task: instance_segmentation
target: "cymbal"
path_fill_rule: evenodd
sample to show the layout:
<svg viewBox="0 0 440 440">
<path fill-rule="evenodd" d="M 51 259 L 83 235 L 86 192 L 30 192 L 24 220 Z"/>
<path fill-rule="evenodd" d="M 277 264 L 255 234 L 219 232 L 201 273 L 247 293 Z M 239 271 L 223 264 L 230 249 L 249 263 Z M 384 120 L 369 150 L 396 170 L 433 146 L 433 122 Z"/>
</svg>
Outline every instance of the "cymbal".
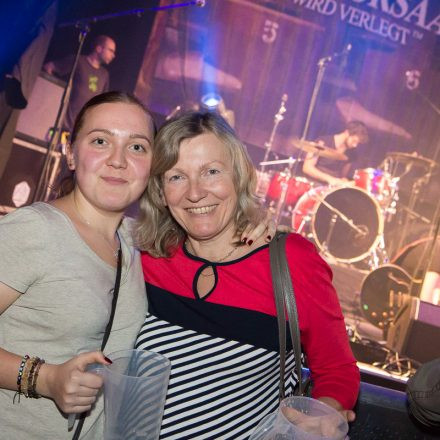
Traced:
<svg viewBox="0 0 440 440">
<path fill-rule="evenodd" d="M 434 160 L 423 157 L 416 154 L 405 153 L 401 152 L 390 152 L 386 156 L 398 162 L 406 164 L 410 163 L 417 166 L 423 166 L 429 168 L 433 168 L 437 166 L 437 164 Z"/>
<path fill-rule="evenodd" d="M 298 160 L 291 157 L 286 159 L 268 161 L 260 162 L 259 165 L 265 166 L 269 165 L 286 164 L 293 164 L 297 162 Z"/>
<path fill-rule="evenodd" d="M 345 161 L 348 159 L 346 155 L 337 151 L 334 149 L 325 146 L 320 143 L 295 138 L 292 141 L 293 146 L 298 149 L 300 149 L 308 153 L 311 153 L 321 157 L 324 157 L 336 160 L 341 160 Z"/>
</svg>

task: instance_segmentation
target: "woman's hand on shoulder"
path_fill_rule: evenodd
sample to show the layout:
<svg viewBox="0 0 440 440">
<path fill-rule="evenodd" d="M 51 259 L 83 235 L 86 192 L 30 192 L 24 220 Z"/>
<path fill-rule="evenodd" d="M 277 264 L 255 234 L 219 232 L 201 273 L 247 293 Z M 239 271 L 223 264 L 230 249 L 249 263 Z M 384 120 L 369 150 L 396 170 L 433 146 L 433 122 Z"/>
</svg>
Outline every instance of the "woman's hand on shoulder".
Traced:
<svg viewBox="0 0 440 440">
<path fill-rule="evenodd" d="M 83 353 L 62 364 L 57 365 L 51 364 L 43 364 L 40 371 L 37 384 L 37 392 L 42 395 L 53 399 L 60 409 L 67 414 L 72 413 L 81 413 L 90 410 L 103 383 L 102 377 L 86 370 L 89 364 L 97 363 L 105 365 L 109 363 L 101 352 L 93 352 Z"/>
<path fill-rule="evenodd" d="M 276 224 L 272 219 L 266 218 L 257 225 L 249 224 L 242 233 L 240 238 L 241 242 L 249 245 L 250 246 L 258 240 L 263 240 L 267 243 L 269 243 L 275 235 L 277 229 Z"/>
</svg>

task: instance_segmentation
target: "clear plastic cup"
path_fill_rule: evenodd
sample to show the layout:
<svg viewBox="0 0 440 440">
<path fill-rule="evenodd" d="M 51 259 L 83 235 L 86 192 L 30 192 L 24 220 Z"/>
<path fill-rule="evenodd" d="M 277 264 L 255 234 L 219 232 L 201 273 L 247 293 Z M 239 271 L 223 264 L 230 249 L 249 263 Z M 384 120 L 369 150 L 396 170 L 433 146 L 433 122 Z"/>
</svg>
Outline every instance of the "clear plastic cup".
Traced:
<svg viewBox="0 0 440 440">
<path fill-rule="evenodd" d="M 281 401 L 280 406 L 277 412 L 270 414 L 263 419 L 248 440 L 342 440 L 346 437 L 348 430 L 348 424 L 344 417 L 337 411 L 319 400 L 301 396 L 293 396 L 285 399 Z"/>
<path fill-rule="evenodd" d="M 156 440 L 159 436 L 160 429 L 170 370 L 170 360 L 159 354 L 143 350 L 125 350 L 111 353 L 106 356 L 112 360 L 112 365 L 105 365 L 102 371 L 104 383 L 105 440 L 135 440 L 139 439 L 146 440 Z"/>
</svg>

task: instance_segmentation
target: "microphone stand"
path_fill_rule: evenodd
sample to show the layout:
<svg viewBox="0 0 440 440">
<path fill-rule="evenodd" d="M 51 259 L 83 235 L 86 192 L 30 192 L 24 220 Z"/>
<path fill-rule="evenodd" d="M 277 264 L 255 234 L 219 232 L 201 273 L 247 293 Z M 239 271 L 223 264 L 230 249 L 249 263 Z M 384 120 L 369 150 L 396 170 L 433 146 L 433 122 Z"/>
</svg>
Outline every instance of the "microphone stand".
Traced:
<svg viewBox="0 0 440 440">
<path fill-rule="evenodd" d="M 332 59 L 329 55 L 320 59 L 317 64 L 318 66 L 318 70 L 308 108 L 308 111 L 302 135 L 300 140 L 305 140 L 308 134 L 309 127 L 314 109 L 316 104 L 317 97 L 323 80 L 326 68 L 328 64 Z"/>
<path fill-rule="evenodd" d="M 62 125 L 64 121 L 65 111 L 67 108 L 69 102 L 73 79 L 76 71 L 78 62 L 84 42 L 90 30 L 89 24 L 82 22 L 79 34 L 77 50 L 75 54 L 74 62 L 68 78 L 66 86 L 64 89 L 54 125 L 50 138 L 42 171 L 34 197 L 34 201 L 41 200 L 45 201 L 49 200 L 52 188 L 48 185 L 49 177 L 52 173 L 51 172 L 53 157 L 58 145 L 61 132 Z M 56 172 L 59 170 L 52 170 Z"/>
<path fill-rule="evenodd" d="M 191 1 L 158 7 L 134 9 L 85 18 L 73 21 L 61 23 L 57 27 L 69 27 L 73 26 L 79 28 L 78 45 L 75 54 L 74 62 L 64 89 L 54 125 L 45 155 L 46 155 L 43 167 L 33 199 L 34 202 L 40 200 L 49 201 L 53 188 L 50 187 L 50 177 L 59 171 L 53 165 L 53 157 L 59 143 L 61 132 L 61 128 L 64 121 L 65 112 L 69 102 L 73 78 L 76 72 L 78 61 L 86 38 L 90 30 L 90 24 L 105 20 L 134 15 L 139 17 L 146 12 L 151 11 L 157 11 L 192 6 L 204 7 L 205 2 L 201 0 L 193 0 Z"/>
<path fill-rule="evenodd" d="M 311 120 L 315 107 L 317 99 L 325 73 L 328 64 L 337 58 L 348 54 L 351 49 L 351 45 L 350 43 L 343 51 L 338 53 L 320 58 L 317 64 L 318 70 L 309 104 L 306 119 L 304 126 L 302 135 L 300 140 L 303 141 L 307 139 L 310 124 Z M 297 161 L 295 166 L 297 166 L 301 157 L 300 157 L 303 151 L 301 147 L 297 154 Z"/>
<path fill-rule="evenodd" d="M 306 119 L 303 130 L 301 138 L 302 141 L 306 140 L 308 133 L 311 120 L 313 114 L 317 99 L 321 86 L 324 76 L 327 65 L 332 59 L 329 55 L 320 59 L 317 64 L 318 70 L 309 104 Z M 303 150 L 302 147 L 298 150 L 297 156 L 297 160 L 295 164 L 295 168 L 294 172 L 296 174 L 299 161 L 300 161 Z M 302 143 L 299 144 L 302 145 Z"/>
</svg>

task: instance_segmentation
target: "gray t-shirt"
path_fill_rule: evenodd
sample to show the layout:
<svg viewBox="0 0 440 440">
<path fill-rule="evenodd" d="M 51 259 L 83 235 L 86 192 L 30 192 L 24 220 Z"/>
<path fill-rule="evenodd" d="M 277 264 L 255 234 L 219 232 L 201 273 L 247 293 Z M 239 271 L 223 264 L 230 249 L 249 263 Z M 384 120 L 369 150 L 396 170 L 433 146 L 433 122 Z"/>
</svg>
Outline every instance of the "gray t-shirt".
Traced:
<svg viewBox="0 0 440 440">
<path fill-rule="evenodd" d="M 39 356 L 49 363 L 60 364 L 82 352 L 99 350 L 109 317 L 116 270 L 98 257 L 82 239 L 68 217 L 60 210 L 46 203 L 36 203 L 28 207 L 21 208 L 0 220 L 0 281 L 23 294 L 0 316 L 0 347 L 19 355 Z M 145 290 L 139 253 L 132 245 L 129 221 L 125 218 L 119 230 L 123 255 L 121 282 L 116 312 L 110 337 L 105 348 L 106 353 L 133 347 L 136 335 L 145 317 L 147 308 Z M 72 439 L 72 432 L 67 432 L 67 419 L 50 399 L 27 399 L 22 395 L 20 403 L 13 404 L 14 392 L 0 388 L 0 439 Z M 102 396 L 84 424 L 81 438 L 103 439 Z"/>
</svg>

